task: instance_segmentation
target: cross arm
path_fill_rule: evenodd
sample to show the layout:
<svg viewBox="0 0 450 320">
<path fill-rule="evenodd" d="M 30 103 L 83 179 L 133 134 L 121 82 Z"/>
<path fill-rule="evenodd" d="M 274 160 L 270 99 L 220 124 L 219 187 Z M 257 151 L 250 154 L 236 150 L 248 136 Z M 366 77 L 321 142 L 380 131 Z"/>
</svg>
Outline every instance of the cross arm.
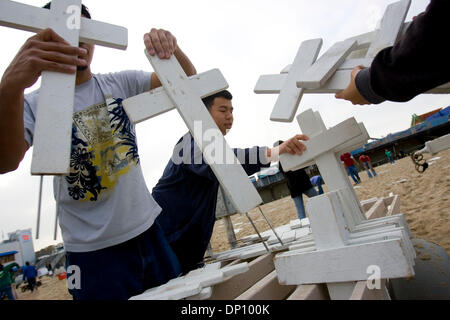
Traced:
<svg viewBox="0 0 450 320">
<path fill-rule="evenodd" d="M 175 105 L 169 97 L 163 87 L 160 87 L 148 92 L 130 98 L 123 101 L 123 105 L 126 112 L 132 123 L 136 124 L 175 109 Z M 226 89 L 229 87 L 227 82 L 218 68 L 213 70 L 189 77 L 189 82 L 194 92 L 202 98 L 216 93 Z"/>
<path fill-rule="evenodd" d="M 49 27 L 50 10 L 32 6 L 12 1 L 0 1 L 0 25 L 4 26 L 32 32 L 38 32 Z M 125 50 L 128 44 L 128 33 L 126 28 L 106 23 L 96 21 L 81 17 L 80 42 L 102 45 L 107 47 Z"/>
<path fill-rule="evenodd" d="M 342 145 L 347 143 L 353 139 L 357 138 L 363 134 L 360 126 L 353 117 L 334 127 L 313 137 L 310 137 L 310 140 L 305 142 L 307 149 L 301 156 L 286 154 L 280 155 L 280 161 L 285 171 L 291 171 L 305 166 L 322 154 L 328 152 L 332 151 Z M 352 145 L 351 141 L 348 145 Z"/>
</svg>

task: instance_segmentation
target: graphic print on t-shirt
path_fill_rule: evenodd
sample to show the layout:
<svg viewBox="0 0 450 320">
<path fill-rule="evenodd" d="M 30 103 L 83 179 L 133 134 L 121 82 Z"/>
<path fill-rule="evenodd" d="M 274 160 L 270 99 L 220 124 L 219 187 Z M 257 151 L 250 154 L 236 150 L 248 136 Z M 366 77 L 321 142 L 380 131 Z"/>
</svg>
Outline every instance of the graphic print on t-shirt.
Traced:
<svg viewBox="0 0 450 320">
<path fill-rule="evenodd" d="M 66 179 L 69 185 L 68 190 L 69 196 L 75 200 L 88 201 L 97 201 L 100 193 L 114 188 L 120 176 L 127 174 L 131 167 L 139 165 L 139 159 L 135 131 L 122 106 L 122 99 L 108 99 L 108 105 L 104 103 L 92 106 L 82 111 L 75 113 L 73 117 L 72 147 L 70 167 L 71 173 Z"/>
</svg>

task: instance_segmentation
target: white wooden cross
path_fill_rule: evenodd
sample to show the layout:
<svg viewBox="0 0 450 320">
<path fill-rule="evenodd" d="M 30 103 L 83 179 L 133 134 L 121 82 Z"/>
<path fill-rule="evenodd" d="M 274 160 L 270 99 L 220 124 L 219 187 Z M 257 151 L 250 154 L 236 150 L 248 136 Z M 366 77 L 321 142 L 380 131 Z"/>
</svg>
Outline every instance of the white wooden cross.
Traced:
<svg viewBox="0 0 450 320">
<path fill-rule="evenodd" d="M 76 74 L 70 75 L 52 72 L 43 72 L 38 104 L 34 137 L 34 143 L 31 172 L 32 175 L 68 175 L 70 168 L 70 161 L 73 107 Z M 128 40 L 127 29 L 113 25 L 95 21 L 81 17 L 81 0 L 54 0 L 50 10 L 6 0 L 0 0 L 0 25 L 27 31 L 37 32 L 50 27 L 72 46 L 78 46 L 79 41 L 125 50 Z"/>
<path fill-rule="evenodd" d="M 213 70 L 206 73 L 188 78 L 178 62 L 174 56 L 167 60 L 162 60 L 157 57 L 153 57 L 145 50 L 147 56 L 164 87 L 123 101 L 124 108 L 132 122 L 137 123 L 171 110 L 176 107 L 212 170 L 229 197 L 236 211 L 240 213 L 245 213 L 262 203 L 262 199 L 250 181 L 247 175 L 204 105 L 201 98 L 226 89 L 228 85 L 219 70 Z M 214 137 L 217 146 L 224 146 L 224 153 L 227 159 L 220 159 L 217 163 L 211 152 L 205 152 L 210 146 L 205 143 L 205 132 L 215 132 Z M 196 122 L 201 122 L 201 130 L 195 127 Z"/>
<path fill-rule="evenodd" d="M 327 283 L 332 297 L 342 297 L 342 292 L 350 292 L 356 281 L 367 279 L 367 267 L 377 263 L 382 270 L 384 278 L 405 277 L 413 274 L 415 252 L 410 239 L 410 233 L 403 216 L 399 215 L 371 220 L 366 220 L 357 197 L 340 161 L 336 155 L 353 149 L 364 144 L 368 138 L 363 125 L 358 125 L 354 119 L 348 120 L 327 131 L 318 113 L 309 110 L 299 115 L 298 120 L 303 133 L 312 137 L 306 144 L 308 149 L 302 156 L 281 155 L 280 160 L 286 171 L 303 167 L 314 159 L 330 192 L 322 196 L 311 198 L 307 204 L 314 241 L 307 240 L 304 244 L 296 245 L 296 249 L 291 252 L 277 256 L 276 261 L 277 271 L 281 282 L 288 284 Z M 298 266 L 302 266 L 302 271 L 297 271 Z"/>
<path fill-rule="evenodd" d="M 280 94 L 271 115 L 271 121 L 292 122 L 304 93 L 336 93 L 346 88 L 349 84 L 351 72 L 358 65 L 369 67 L 377 53 L 384 48 L 394 45 L 398 40 L 400 35 L 405 31 L 408 25 L 404 22 L 412 0 L 402 0 L 388 6 L 381 22 L 380 29 L 375 31 L 357 36 L 335 44 L 315 63 L 316 58 L 321 46 L 321 39 L 310 40 L 302 43 L 293 64 L 283 69 L 280 74 L 270 75 L 264 75 L 260 77 L 253 91 L 258 94 Z M 450 83 L 431 90 L 426 93 L 450 93 Z"/>
</svg>

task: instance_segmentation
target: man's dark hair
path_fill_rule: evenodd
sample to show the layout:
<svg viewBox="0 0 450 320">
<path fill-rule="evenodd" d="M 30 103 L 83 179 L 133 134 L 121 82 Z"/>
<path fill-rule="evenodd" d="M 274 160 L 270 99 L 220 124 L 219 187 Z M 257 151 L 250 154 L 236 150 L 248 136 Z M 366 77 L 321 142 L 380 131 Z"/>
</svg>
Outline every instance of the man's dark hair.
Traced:
<svg viewBox="0 0 450 320">
<path fill-rule="evenodd" d="M 27 260 L 26 265 L 27 266 L 31 265 L 30 264 Z"/>
<path fill-rule="evenodd" d="M 226 90 L 224 90 L 215 94 L 202 99 L 203 103 L 204 103 L 208 110 L 210 110 L 214 102 L 214 99 L 217 98 L 223 98 L 228 100 L 232 100 L 233 98 L 232 94 L 228 91 Z"/>
<path fill-rule="evenodd" d="M 83 4 L 82 3 L 82 7 L 81 12 L 82 16 L 87 17 L 85 18 L 91 19 L 91 16 L 87 7 Z M 44 6 L 42 7 L 49 10 L 51 6 L 51 2 L 49 2 Z"/>
</svg>

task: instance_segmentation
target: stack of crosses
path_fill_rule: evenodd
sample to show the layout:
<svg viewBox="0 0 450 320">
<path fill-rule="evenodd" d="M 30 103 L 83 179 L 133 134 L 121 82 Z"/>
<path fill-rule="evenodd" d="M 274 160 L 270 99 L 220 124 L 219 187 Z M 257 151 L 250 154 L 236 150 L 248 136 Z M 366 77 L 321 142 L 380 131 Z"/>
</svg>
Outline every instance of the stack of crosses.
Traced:
<svg viewBox="0 0 450 320">
<path fill-rule="evenodd" d="M 294 62 L 283 69 L 280 74 L 264 75 L 259 78 L 254 90 L 258 94 L 279 94 L 275 107 L 271 116 L 271 121 L 288 122 L 293 121 L 304 93 L 318 93 L 333 94 L 345 89 L 349 85 L 351 71 L 358 66 L 370 67 L 374 58 L 380 50 L 394 45 L 410 24 L 404 22 L 412 0 L 402 0 L 388 6 L 382 19 L 379 30 L 359 35 L 345 40 L 334 45 L 316 61 L 323 43 L 322 39 L 316 39 L 305 41 L 301 44 Z M 450 93 L 450 83 L 426 92 L 439 94 Z"/>
<path fill-rule="evenodd" d="M 357 196 L 339 159 L 339 154 L 353 150 L 367 141 L 368 137 L 363 125 L 358 123 L 352 118 L 327 130 L 319 114 L 308 109 L 297 118 L 303 132 L 312 138 L 306 143 L 307 151 L 301 156 L 282 155 L 279 159 L 287 172 L 311 165 L 311 161 L 316 163 L 329 191 L 327 194 L 309 199 L 307 206 L 313 237 L 291 247 L 289 252 L 280 254 L 275 257 L 275 265 L 280 283 L 288 285 L 312 284 L 327 283 L 331 299 L 348 299 L 353 291 L 356 281 L 368 280 L 368 267 L 375 266 L 381 271 L 380 277 L 384 279 L 414 276 L 415 251 L 410 239 L 411 234 L 403 215 L 397 215 L 370 220 L 366 219 Z"/>
<path fill-rule="evenodd" d="M 353 291 L 357 281 L 363 281 L 368 279 L 371 267 L 376 267 L 380 272 L 379 279 L 410 277 L 414 275 L 414 267 L 415 252 L 411 240 L 411 234 L 403 215 L 390 216 L 367 221 L 359 201 L 338 156 L 343 153 L 352 151 L 367 143 L 368 135 L 363 124 L 358 124 L 353 117 L 328 130 L 317 112 L 308 109 L 297 117 L 302 132 L 311 138 L 306 142 L 307 150 L 302 156 L 281 155 L 280 161 L 286 171 L 296 170 L 316 163 L 329 190 L 327 194 L 310 199 L 307 205 L 313 237 L 291 247 L 289 252 L 278 254 L 275 258 L 275 265 L 280 283 L 288 285 L 327 283 L 331 299 L 348 299 Z M 271 117 L 272 121 L 291 122 L 296 114 L 299 104 L 304 93 L 335 93 L 344 89 L 348 85 L 351 70 L 358 65 L 370 66 L 372 60 L 381 49 L 395 44 L 401 32 L 405 30 L 404 20 L 409 9 L 411 0 L 403 0 L 388 6 L 378 31 L 345 40 L 334 45 L 316 62 L 322 43 L 321 39 L 310 40 L 302 43 L 293 64 L 284 69 L 280 75 L 261 76 L 255 88 L 255 93 L 280 93 Z M 434 91 L 440 93 L 449 90 L 445 86 Z"/>
</svg>

